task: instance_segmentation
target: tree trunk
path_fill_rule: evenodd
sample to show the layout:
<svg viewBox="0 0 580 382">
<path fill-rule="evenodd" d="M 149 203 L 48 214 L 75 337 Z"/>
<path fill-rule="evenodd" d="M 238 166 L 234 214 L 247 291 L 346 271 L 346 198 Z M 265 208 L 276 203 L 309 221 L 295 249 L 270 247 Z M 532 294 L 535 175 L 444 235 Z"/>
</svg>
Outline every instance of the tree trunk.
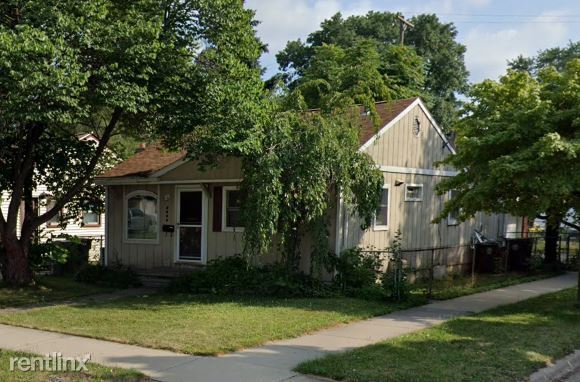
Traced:
<svg viewBox="0 0 580 382">
<path fill-rule="evenodd" d="M 30 246 L 18 240 L 16 237 L 4 236 L 3 239 L 3 243 L 5 254 L 3 269 L 2 268 L 4 281 L 10 286 L 16 287 L 29 285 L 33 283 L 33 276 L 29 261 L 29 252 Z"/>
<path fill-rule="evenodd" d="M 547 264 L 555 264 L 558 260 L 558 240 L 559 234 L 560 220 L 549 216 L 546 221 L 545 242 L 544 262 Z"/>
<path fill-rule="evenodd" d="M 580 259 L 577 259 L 578 277 L 578 281 L 577 298 L 576 307 L 580 309 Z"/>
</svg>

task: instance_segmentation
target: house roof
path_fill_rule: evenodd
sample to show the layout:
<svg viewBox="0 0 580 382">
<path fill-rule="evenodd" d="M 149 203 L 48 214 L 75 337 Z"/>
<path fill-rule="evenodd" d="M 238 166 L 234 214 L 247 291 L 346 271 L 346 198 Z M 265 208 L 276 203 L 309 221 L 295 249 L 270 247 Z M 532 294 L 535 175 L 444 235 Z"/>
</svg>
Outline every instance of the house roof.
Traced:
<svg viewBox="0 0 580 382">
<path fill-rule="evenodd" d="M 159 145 L 155 144 L 147 147 L 126 160 L 118 164 L 111 169 L 98 176 L 98 178 L 113 178 L 135 176 L 133 177 L 146 176 L 156 172 L 184 158 L 186 154 L 184 151 L 180 152 L 171 152 L 163 150 Z"/>
<path fill-rule="evenodd" d="M 153 174 L 185 158 L 186 152 L 170 152 L 166 151 L 159 145 L 150 145 L 133 156 L 100 175 L 96 178 L 144 177 Z M 379 128 L 387 125 L 403 112 L 419 98 L 417 97 L 407 99 L 391 101 L 377 102 L 376 107 L 380 121 Z M 373 138 L 379 131 L 369 115 L 361 113 L 361 129 L 359 137 L 361 146 Z"/>
<path fill-rule="evenodd" d="M 376 109 L 380 120 L 379 129 L 392 121 L 418 99 L 418 97 L 392 101 L 376 102 Z M 370 115 L 361 115 L 361 130 L 359 136 L 360 145 L 363 145 L 378 133 L 378 129 L 372 122 Z"/>
</svg>

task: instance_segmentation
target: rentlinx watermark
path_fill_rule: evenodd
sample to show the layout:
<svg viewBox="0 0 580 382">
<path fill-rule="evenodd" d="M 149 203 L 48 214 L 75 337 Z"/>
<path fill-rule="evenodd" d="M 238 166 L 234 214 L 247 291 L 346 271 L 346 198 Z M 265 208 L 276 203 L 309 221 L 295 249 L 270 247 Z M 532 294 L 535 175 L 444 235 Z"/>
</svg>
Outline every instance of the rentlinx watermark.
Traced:
<svg viewBox="0 0 580 382">
<path fill-rule="evenodd" d="M 10 357 L 10 371 L 18 370 L 23 372 L 38 371 L 49 371 L 53 372 L 70 371 L 77 371 L 75 372 L 87 371 L 87 363 L 91 358 L 91 354 L 86 354 L 82 356 L 72 357 L 65 357 L 59 352 L 56 352 L 47 354 L 43 357 L 38 356 L 20 357 Z"/>
</svg>

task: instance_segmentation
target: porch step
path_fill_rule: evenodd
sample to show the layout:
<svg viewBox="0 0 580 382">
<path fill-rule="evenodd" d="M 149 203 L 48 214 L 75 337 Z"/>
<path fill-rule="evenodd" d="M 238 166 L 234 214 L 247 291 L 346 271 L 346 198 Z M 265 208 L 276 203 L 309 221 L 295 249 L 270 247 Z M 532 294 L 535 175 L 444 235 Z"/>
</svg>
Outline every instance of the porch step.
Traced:
<svg viewBox="0 0 580 382">
<path fill-rule="evenodd" d="M 174 278 L 172 277 L 166 277 L 154 275 L 140 275 L 140 279 L 143 287 L 157 289 L 164 289 L 168 287 L 170 283 Z"/>
</svg>

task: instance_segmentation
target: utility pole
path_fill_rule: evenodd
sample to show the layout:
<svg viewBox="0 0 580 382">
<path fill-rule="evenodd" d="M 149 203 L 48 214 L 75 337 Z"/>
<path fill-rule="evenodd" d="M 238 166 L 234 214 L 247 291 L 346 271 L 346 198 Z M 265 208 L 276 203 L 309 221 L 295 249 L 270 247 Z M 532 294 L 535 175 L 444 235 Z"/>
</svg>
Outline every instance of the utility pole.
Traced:
<svg viewBox="0 0 580 382">
<path fill-rule="evenodd" d="M 404 17 L 405 16 L 397 15 L 395 19 L 400 23 L 400 45 L 404 45 L 404 38 L 406 30 L 410 27 L 410 28 L 414 27 L 414 25 L 406 20 Z"/>
</svg>

